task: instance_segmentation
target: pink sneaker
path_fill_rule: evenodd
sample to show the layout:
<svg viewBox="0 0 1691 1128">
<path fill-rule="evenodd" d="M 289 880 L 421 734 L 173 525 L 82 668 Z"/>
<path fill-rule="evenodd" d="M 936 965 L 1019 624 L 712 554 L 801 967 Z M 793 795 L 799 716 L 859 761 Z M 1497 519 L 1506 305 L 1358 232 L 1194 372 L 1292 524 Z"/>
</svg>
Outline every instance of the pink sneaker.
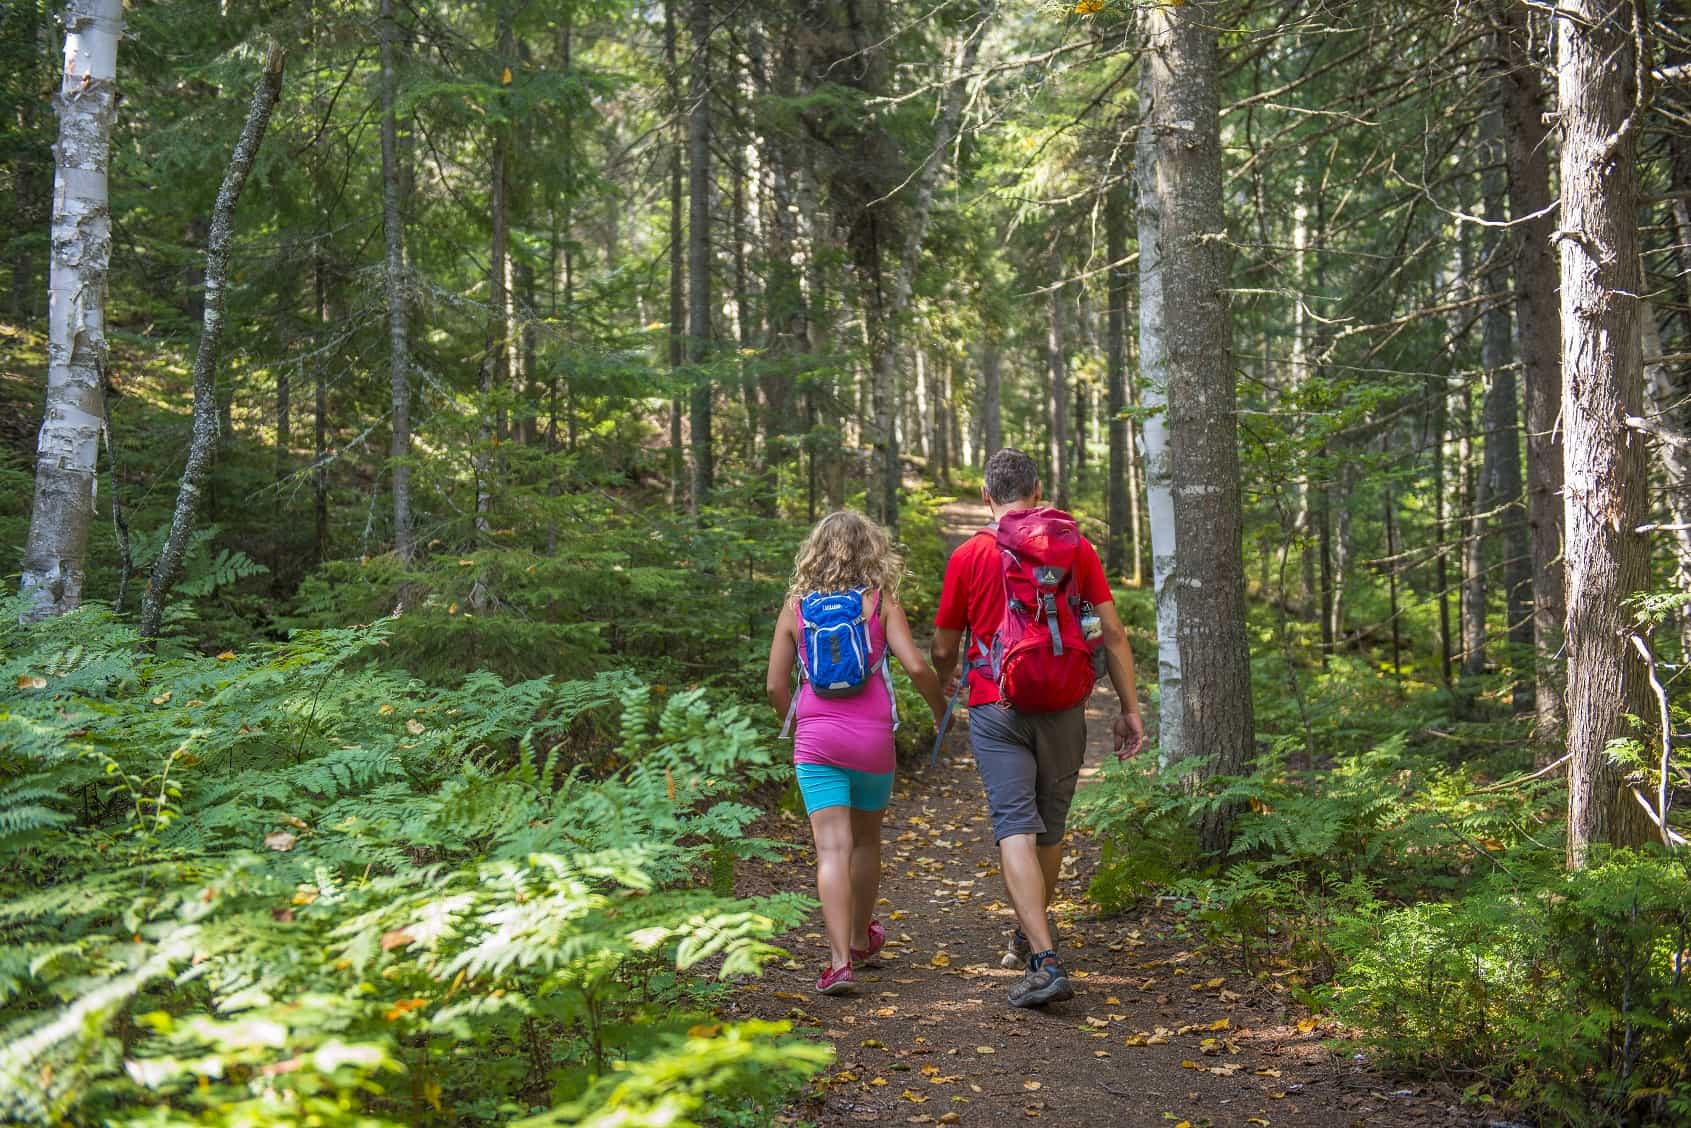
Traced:
<svg viewBox="0 0 1691 1128">
<path fill-rule="evenodd" d="M 886 940 L 886 932 L 884 926 L 877 920 L 872 919 L 867 928 L 868 938 L 868 945 L 865 949 L 849 948 L 850 958 L 855 964 L 871 960 L 884 948 Z"/>
<path fill-rule="evenodd" d="M 851 965 L 849 964 L 835 968 L 825 968 L 816 983 L 816 990 L 822 995 L 837 996 L 852 994 L 856 993 L 856 986 Z"/>
</svg>

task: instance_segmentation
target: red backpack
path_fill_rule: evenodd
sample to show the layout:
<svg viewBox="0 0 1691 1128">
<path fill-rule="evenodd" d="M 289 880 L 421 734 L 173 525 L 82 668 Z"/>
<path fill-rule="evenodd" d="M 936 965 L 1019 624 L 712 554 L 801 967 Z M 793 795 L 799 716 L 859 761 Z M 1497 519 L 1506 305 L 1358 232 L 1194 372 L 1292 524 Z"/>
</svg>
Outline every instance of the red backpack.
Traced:
<svg viewBox="0 0 1691 1128">
<path fill-rule="evenodd" d="M 996 539 L 1001 559 L 1006 607 L 990 647 L 989 668 L 1003 699 L 1016 711 L 1031 713 L 1061 712 L 1083 703 L 1090 694 L 1097 676 L 1093 649 L 1082 628 L 1083 603 L 1076 588 L 1075 569 L 1083 542 L 1074 519 L 1059 509 L 1044 507 L 1007 512 L 997 524 Z"/>
</svg>

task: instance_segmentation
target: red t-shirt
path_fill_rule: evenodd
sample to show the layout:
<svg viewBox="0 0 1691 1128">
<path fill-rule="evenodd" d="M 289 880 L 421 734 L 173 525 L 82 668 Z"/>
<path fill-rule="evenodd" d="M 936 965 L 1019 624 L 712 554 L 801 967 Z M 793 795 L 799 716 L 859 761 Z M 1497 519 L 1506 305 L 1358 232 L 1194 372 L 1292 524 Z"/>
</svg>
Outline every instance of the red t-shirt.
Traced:
<svg viewBox="0 0 1691 1128">
<path fill-rule="evenodd" d="M 936 629 L 970 630 L 969 651 L 962 659 L 968 663 L 979 655 L 978 639 L 989 645 L 1005 610 L 1001 559 L 994 534 L 984 529 L 969 538 L 950 555 L 935 620 Z M 1080 598 L 1096 606 L 1113 602 L 1113 595 L 1095 548 L 1083 536 L 1075 567 L 1075 584 Z M 977 669 L 970 671 L 970 691 L 967 704 L 971 707 L 998 701 L 1000 694 L 988 671 Z"/>
</svg>

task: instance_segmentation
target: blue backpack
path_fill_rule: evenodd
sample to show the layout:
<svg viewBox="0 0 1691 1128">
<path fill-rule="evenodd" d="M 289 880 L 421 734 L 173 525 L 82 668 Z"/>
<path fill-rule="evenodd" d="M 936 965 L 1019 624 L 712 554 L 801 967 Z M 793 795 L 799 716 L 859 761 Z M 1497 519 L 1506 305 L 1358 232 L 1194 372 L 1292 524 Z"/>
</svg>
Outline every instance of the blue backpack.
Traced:
<svg viewBox="0 0 1691 1128">
<path fill-rule="evenodd" d="M 853 697 L 864 689 L 871 672 L 868 631 L 868 611 L 864 605 L 864 591 L 859 589 L 832 593 L 813 592 L 800 599 L 799 615 L 803 629 L 803 648 L 800 659 L 804 675 L 818 696 L 828 698 Z"/>
</svg>

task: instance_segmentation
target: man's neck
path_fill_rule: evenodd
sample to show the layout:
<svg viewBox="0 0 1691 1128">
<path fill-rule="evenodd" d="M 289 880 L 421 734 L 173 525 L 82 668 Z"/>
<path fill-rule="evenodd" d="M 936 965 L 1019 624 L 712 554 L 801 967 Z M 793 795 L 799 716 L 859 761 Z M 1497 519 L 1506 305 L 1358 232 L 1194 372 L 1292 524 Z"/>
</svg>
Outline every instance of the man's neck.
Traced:
<svg viewBox="0 0 1691 1128">
<path fill-rule="evenodd" d="M 1025 498 L 1006 504 L 1001 504 L 989 501 L 988 505 L 994 522 L 998 521 L 1006 514 L 1013 511 L 1035 507 L 1037 503 L 1034 498 Z"/>
</svg>

